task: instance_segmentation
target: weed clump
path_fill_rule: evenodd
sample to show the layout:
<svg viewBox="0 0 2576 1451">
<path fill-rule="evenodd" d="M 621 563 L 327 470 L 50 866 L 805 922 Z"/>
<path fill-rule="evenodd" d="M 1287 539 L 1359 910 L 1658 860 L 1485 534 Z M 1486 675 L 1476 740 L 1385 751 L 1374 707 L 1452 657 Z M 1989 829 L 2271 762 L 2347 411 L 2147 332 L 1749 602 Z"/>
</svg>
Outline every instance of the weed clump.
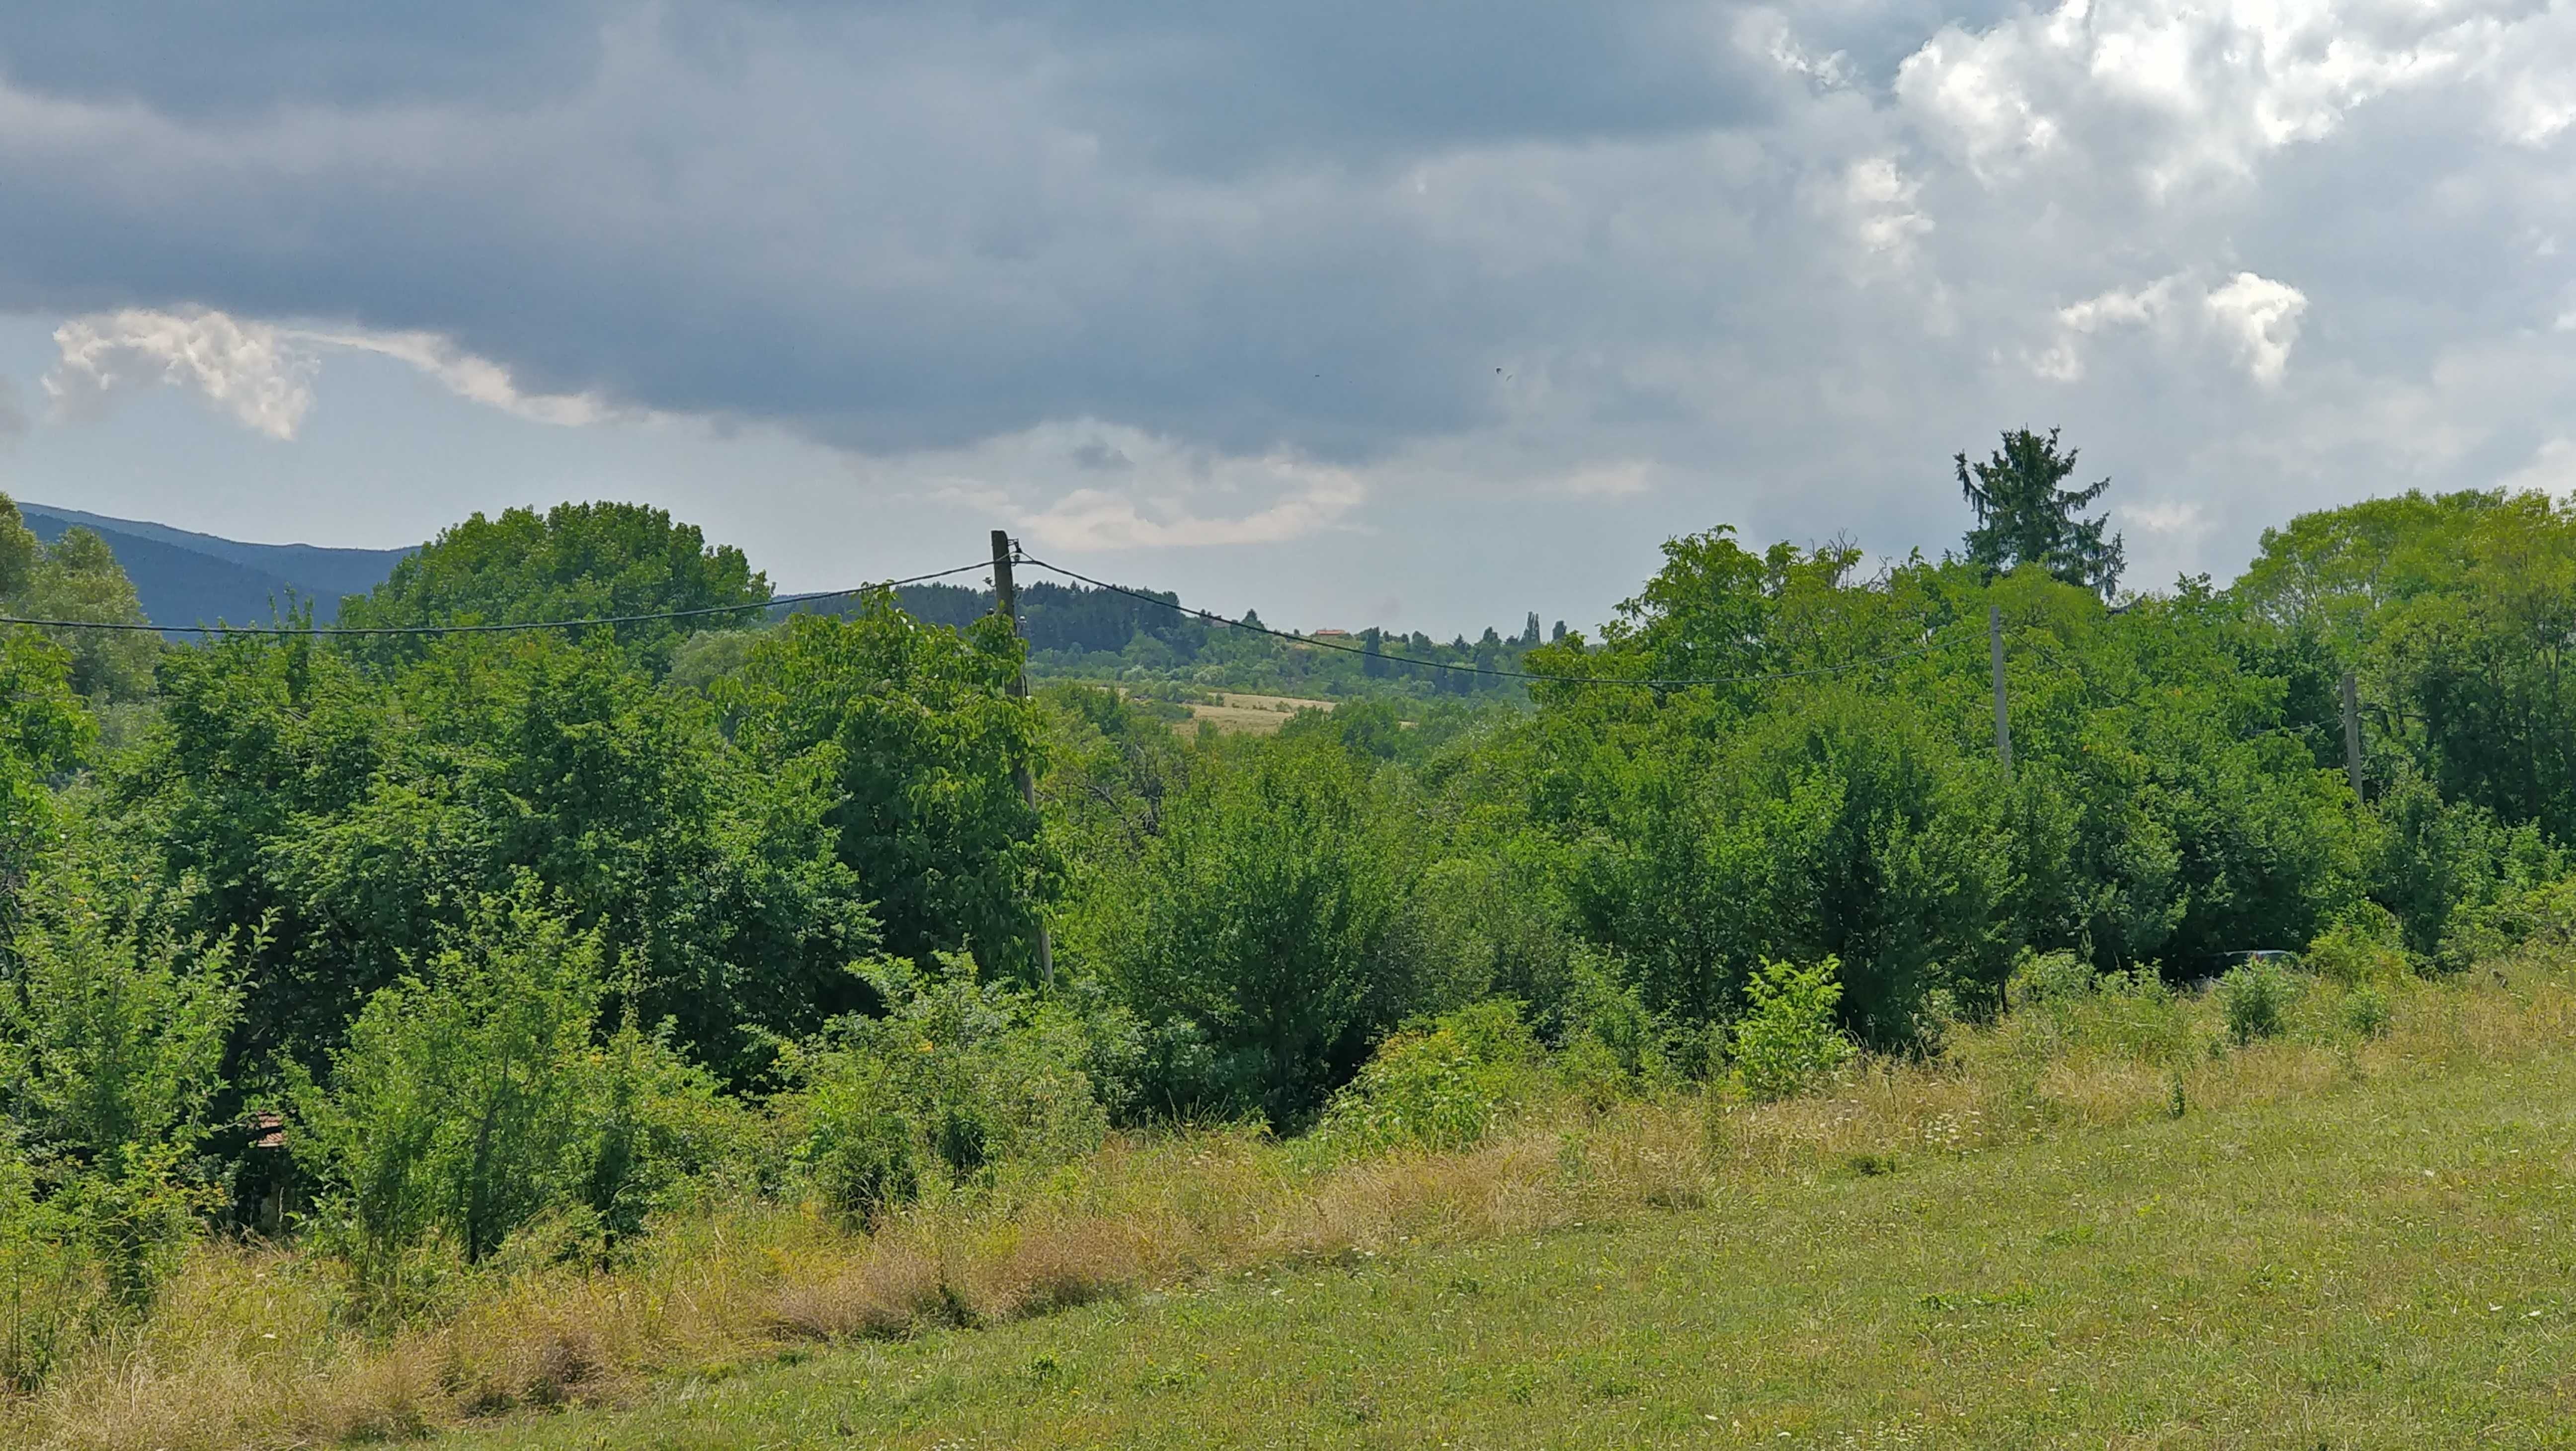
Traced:
<svg viewBox="0 0 2576 1451">
<path fill-rule="evenodd" d="M 2365 1039 L 2383 1039 L 2390 1032 L 2393 1016 L 2392 1004 L 2386 992 L 2375 985 L 2362 985 L 2347 992 L 2342 1006 L 2344 1026 L 2355 1036 Z"/>
<path fill-rule="evenodd" d="M 1333 1098 L 1312 1138 L 1334 1153 L 1414 1148 L 1458 1151 L 1480 1142 L 1505 1111 L 1531 1089 L 1531 1074 L 1542 1058 L 1541 1050 L 1514 1001 L 1493 998 L 1395 1034 L 1366 1062 L 1353 1082 Z"/>
<path fill-rule="evenodd" d="M 2401 923 L 2385 909 L 2367 901 L 2357 904 L 2311 942 L 2303 958 L 2304 965 L 2321 977 L 2349 989 L 2403 977 L 2408 970 Z"/>
<path fill-rule="evenodd" d="M 1800 1095 L 1822 1084 L 1852 1059 L 1858 1050 L 1839 1025 L 1834 1011 L 1842 995 L 1838 958 L 1829 957 L 1809 968 L 1768 960 L 1747 984 L 1748 1007 L 1732 1028 L 1729 1045 L 1736 1079 L 1755 1100 L 1771 1101 Z"/>
<path fill-rule="evenodd" d="M 2228 1035 L 2240 1046 L 2280 1036 L 2286 1025 L 2288 1010 L 2298 991 L 2288 972 L 2271 961 L 2255 961 L 2233 967 L 2221 978 L 2217 991 Z"/>
</svg>

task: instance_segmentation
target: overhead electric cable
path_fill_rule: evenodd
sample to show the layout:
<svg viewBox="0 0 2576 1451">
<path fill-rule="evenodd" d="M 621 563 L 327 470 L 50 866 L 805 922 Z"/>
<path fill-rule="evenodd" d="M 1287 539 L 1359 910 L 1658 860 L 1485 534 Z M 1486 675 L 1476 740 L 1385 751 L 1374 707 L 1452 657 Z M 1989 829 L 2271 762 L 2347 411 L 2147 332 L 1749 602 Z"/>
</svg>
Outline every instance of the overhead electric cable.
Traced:
<svg viewBox="0 0 2576 1451">
<path fill-rule="evenodd" d="M 633 624 L 756 612 L 830 599 L 845 598 L 880 589 L 892 589 L 990 568 L 987 562 L 980 561 L 943 570 L 840 589 L 808 592 L 745 603 L 616 616 L 468 625 L 325 627 L 202 625 L 185 626 L 144 623 L 79 621 L 0 616 L 0 625 L 158 633 L 189 633 L 207 635 L 316 636 L 432 636 L 456 634 L 502 633 Z"/>
<path fill-rule="evenodd" d="M 1469 674 L 1483 677 L 1562 684 L 1624 685 L 1663 689 L 1757 683 L 1835 674 L 1920 656 L 1935 648 L 1931 640 L 1912 648 L 1887 655 L 1833 665 L 1778 672 L 1718 677 L 1690 677 L 1686 678 L 1559 675 L 1416 659 L 1370 651 L 1363 647 L 1307 637 L 1200 610 L 1193 610 L 1136 590 L 1101 581 L 1024 553 L 1023 562 L 1093 587 L 1198 618 L 1203 621 L 1323 649 L 1335 650 L 1409 667 Z"/>
</svg>

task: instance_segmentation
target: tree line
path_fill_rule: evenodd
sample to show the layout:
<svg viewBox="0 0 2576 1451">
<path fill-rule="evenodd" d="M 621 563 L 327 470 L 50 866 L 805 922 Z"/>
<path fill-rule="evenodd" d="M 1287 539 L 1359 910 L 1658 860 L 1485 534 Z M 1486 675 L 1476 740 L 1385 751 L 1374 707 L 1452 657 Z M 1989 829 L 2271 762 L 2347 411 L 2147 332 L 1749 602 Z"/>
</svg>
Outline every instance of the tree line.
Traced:
<svg viewBox="0 0 2576 1451">
<path fill-rule="evenodd" d="M 1185 1119 L 1306 1130 L 1399 1027 L 1469 1008 L 1622 1075 L 1712 1076 L 1759 1038 L 1737 1021 L 1794 997 L 1881 1050 L 1930 1051 L 1943 1023 L 1997 1013 L 2015 967 L 2045 953 L 2089 970 L 2200 975 L 2227 952 L 2362 936 L 2440 972 L 2509 927 L 2515 900 L 2566 875 L 2576 787 L 2560 662 L 2576 619 L 2576 513 L 2537 494 L 2407 495 L 2299 517 L 2270 532 L 2241 580 L 2121 593 L 2121 553 L 2055 436 L 2018 432 L 1956 477 L 1975 518 L 1958 552 L 1868 570 L 1848 545 L 1749 547 L 1725 526 L 1667 542 L 1662 567 L 1597 633 L 1523 631 L 1511 658 L 1548 681 L 1427 716 L 1393 682 L 1261 738 L 1176 730 L 1112 686 L 1058 678 L 1015 700 L 1024 645 L 964 592 L 868 596 L 847 612 L 768 617 L 766 578 L 657 509 L 601 503 L 468 519 L 341 609 L 343 625 L 442 625 L 745 606 L 740 614 L 504 635 L 224 637 L 200 644 L 17 627 L 0 636 L 0 1278 L 61 1291 L 11 1332 L 0 1373 L 33 1384 L 63 1328 L 146 1300 L 173 1253 L 204 1233 L 268 1233 L 343 1259 L 389 1305 L 536 1228 L 602 1256 L 708 1188 L 814 1199 L 848 1216 L 1077 1154 L 1111 1131 Z M 0 606 L 140 619 L 77 530 L 48 551 L 0 509 Z M 1139 601 L 1033 591 L 1072 639 L 1167 640 Z M 2346 784 L 2337 683 L 2360 678 L 2369 799 Z M 2014 761 L 1993 750 L 1988 614 L 2004 622 Z M 1040 927 L 1053 933 L 1056 982 L 1036 972 Z"/>
</svg>

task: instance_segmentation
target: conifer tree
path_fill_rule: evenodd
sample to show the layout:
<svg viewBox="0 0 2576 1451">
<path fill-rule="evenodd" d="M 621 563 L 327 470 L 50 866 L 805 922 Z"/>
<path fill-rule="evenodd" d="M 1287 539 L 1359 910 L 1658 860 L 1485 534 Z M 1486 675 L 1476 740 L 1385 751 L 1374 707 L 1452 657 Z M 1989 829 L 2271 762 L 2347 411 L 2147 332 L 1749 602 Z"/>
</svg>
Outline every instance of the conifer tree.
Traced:
<svg viewBox="0 0 2576 1451">
<path fill-rule="evenodd" d="M 2110 487 L 2107 477 L 2081 489 L 2059 487 L 2076 468 L 2077 450 L 2060 450 L 2056 428 L 2044 436 L 2021 429 L 2004 432 L 2000 449 L 1987 461 L 1972 465 L 1964 452 L 1955 456 L 1956 477 L 1978 520 L 1965 537 L 1967 560 L 1994 572 L 2006 572 L 2024 563 L 2036 563 L 2061 580 L 2111 595 L 2124 564 L 2124 541 L 2118 533 L 2105 537 L 2107 515 L 2084 520 L 2079 514 Z"/>
</svg>

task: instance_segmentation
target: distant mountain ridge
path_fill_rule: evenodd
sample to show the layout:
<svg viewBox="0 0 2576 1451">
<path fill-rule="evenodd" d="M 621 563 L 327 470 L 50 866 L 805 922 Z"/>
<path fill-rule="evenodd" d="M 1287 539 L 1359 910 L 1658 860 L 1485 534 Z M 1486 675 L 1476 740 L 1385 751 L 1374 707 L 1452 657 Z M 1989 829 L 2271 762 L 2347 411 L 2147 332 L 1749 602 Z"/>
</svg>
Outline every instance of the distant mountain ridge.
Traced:
<svg viewBox="0 0 2576 1451">
<path fill-rule="evenodd" d="M 70 508 L 20 501 L 18 507 L 30 530 L 50 544 L 74 527 L 91 529 L 106 542 L 133 583 L 146 618 L 163 628 L 214 623 L 271 623 L 290 599 L 311 602 L 317 624 L 334 619 L 342 596 L 369 592 L 388 577 L 397 563 L 416 549 L 355 549 L 240 542 L 145 521 L 119 519 Z"/>
</svg>

